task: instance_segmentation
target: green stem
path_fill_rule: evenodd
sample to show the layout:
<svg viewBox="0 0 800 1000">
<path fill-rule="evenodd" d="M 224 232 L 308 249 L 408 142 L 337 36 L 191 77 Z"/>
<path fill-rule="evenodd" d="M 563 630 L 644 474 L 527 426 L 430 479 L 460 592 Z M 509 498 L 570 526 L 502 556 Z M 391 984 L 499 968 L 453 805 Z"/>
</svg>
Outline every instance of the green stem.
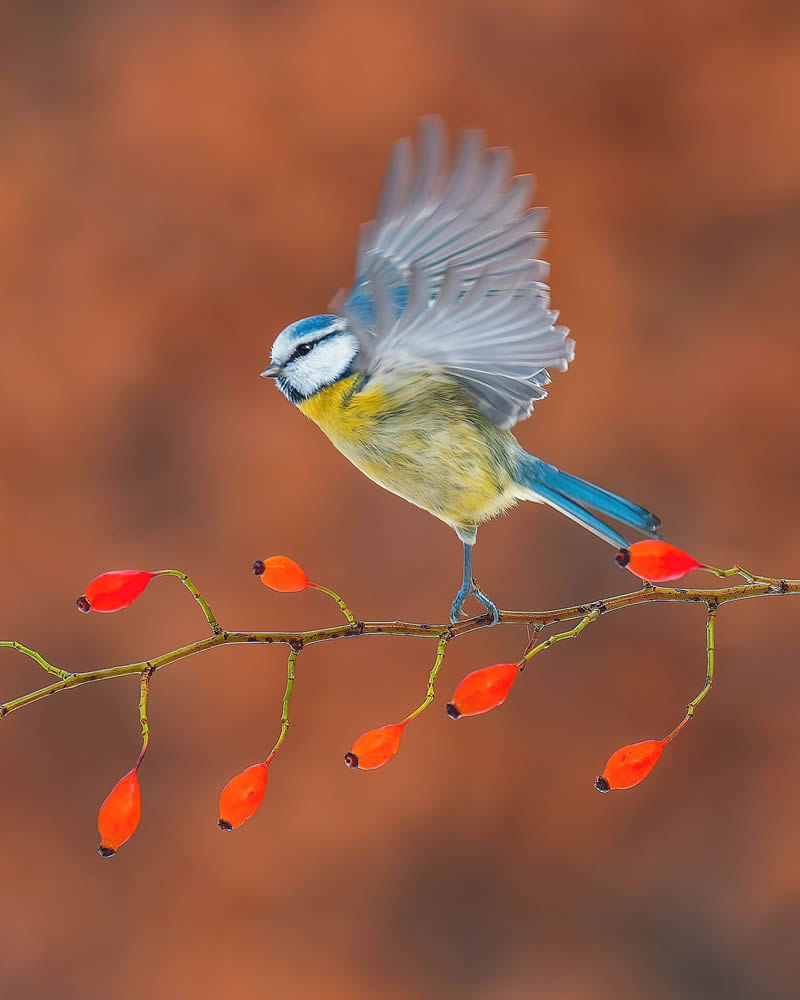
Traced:
<svg viewBox="0 0 800 1000">
<path fill-rule="evenodd" d="M 149 693 L 150 681 L 153 671 L 152 667 L 147 667 L 141 672 L 140 679 L 140 689 L 139 714 L 142 736 L 142 747 L 136 765 L 137 771 L 143 761 L 149 745 L 150 731 L 147 713 L 147 705 Z"/>
<path fill-rule="evenodd" d="M 170 569 L 157 571 L 155 575 L 159 576 L 170 575 L 178 578 L 192 595 L 199 605 L 213 633 L 219 635 L 222 631 L 208 603 L 187 575 L 181 571 Z"/>
<path fill-rule="evenodd" d="M 542 642 L 526 651 L 520 663 L 520 669 L 524 669 L 524 664 L 537 654 L 546 650 L 556 643 L 563 640 L 577 637 L 588 625 L 597 620 L 602 612 L 602 608 L 596 608 L 586 615 L 576 627 L 570 630 L 560 633 L 552 635 Z"/>
<path fill-rule="evenodd" d="M 702 568 L 720 578 L 726 578 L 738 575 L 742 577 L 749 584 L 760 582 L 761 583 L 769 583 L 774 582 L 771 578 L 755 575 L 747 571 L 737 564 L 729 569 L 721 569 L 704 564 Z"/>
<path fill-rule="evenodd" d="M 356 620 L 349 607 L 339 595 L 333 591 L 325 587 L 315 583 L 310 582 L 308 586 L 316 590 L 324 593 L 331 597 L 337 604 L 351 626 L 357 625 Z"/>
<path fill-rule="evenodd" d="M 715 665 L 715 647 L 716 641 L 715 637 L 717 606 L 715 602 L 709 602 L 707 612 L 706 639 L 706 647 L 707 665 L 705 685 L 697 695 L 687 706 L 685 716 L 679 724 L 664 740 L 665 745 L 673 741 L 677 736 L 693 718 L 697 707 L 708 694 L 713 686 Z"/>
<path fill-rule="evenodd" d="M 0 647 L 7 647 L 12 648 L 25 655 L 31 658 L 47 672 L 56 676 L 62 679 L 66 679 L 73 676 L 70 672 L 66 671 L 51 664 L 47 661 L 37 652 L 16 641 L 2 640 L 0 643 Z"/>
<path fill-rule="evenodd" d="M 271 763 L 283 743 L 289 728 L 289 710 L 295 678 L 295 666 L 299 652 L 297 648 L 292 648 L 289 654 L 287 666 L 287 679 L 283 701 L 280 732 L 277 740 L 265 762 L 267 766 Z"/>
<path fill-rule="evenodd" d="M 451 637 L 449 634 L 440 637 L 437 647 L 437 654 L 432 668 L 429 675 L 426 696 L 422 703 L 400 724 L 404 725 L 412 721 L 428 708 L 435 698 L 435 682 L 442 665 L 446 651 L 446 647 Z"/>
</svg>

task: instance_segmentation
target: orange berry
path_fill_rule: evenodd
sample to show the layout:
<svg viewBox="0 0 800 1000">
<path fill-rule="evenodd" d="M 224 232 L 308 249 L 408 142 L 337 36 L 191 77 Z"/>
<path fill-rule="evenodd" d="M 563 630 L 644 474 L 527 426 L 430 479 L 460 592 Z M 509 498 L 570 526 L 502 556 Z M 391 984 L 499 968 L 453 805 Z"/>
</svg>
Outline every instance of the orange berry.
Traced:
<svg viewBox="0 0 800 1000">
<path fill-rule="evenodd" d="M 666 740 L 649 740 L 623 747 L 615 752 L 609 759 L 602 775 L 597 778 L 595 785 L 598 791 L 606 792 L 613 790 L 632 788 L 642 781 L 652 770 L 660 758 L 666 744 Z"/>
<path fill-rule="evenodd" d="M 114 612 L 127 607 L 143 592 L 155 574 L 146 571 L 130 570 L 106 572 L 92 580 L 86 589 L 85 594 L 77 599 L 77 608 L 84 613 L 91 611 L 107 613 Z"/>
<path fill-rule="evenodd" d="M 262 762 L 251 766 L 235 776 L 226 784 L 220 796 L 218 827 L 225 832 L 236 829 L 255 814 L 263 800 L 267 783 L 268 771 L 266 763 Z"/>
<path fill-rule="evenodd" d="M 353 745 L 352 750 L 345 755 L 345 762 L 348 767 L 366 770 L 376 769 L 386 763 L 398 751 L 405 723 L 398 723 L 385 726 L 365 733 L 358 738 Z"/>
<path fill-rule="evenodd" d="M 503 663 L 475 670 L 466 676 L 459 684 L 446 708 L 448 716 L 454 720 L 464 716 L 471 716 L 487 712 L 504 702 L 519 673 L 519 665 L 515 663 Z"/>
<path fill-rule="evenodd" d="M 674 580 L 697 568 L 703 568 L 703 564 L 676 547 L 658 540 L 645 540 L 636 543 L 625 549 L 620 549 L 616 557 L 617 563 L 642 579 L 656 583 Z"/>
<path fill-rule="evenodd" d="M 139 824 L 141 813 L 141 799 L 137 768 L 134 768 L 119 780 L 101 806 L 98 815 L 98 829 L 101 841 L 98 851 L 102 857 L 113 857 L 117 851 L 135 832 Z"/>
<path fill-rule="evenodd" d="M 262 583 L 273 590 L 286 593 L 302 591 L 309 586 L 309 579 L 303 570 L 297 563 L 285 556 L 274 556 L 264 560 L 259 560 L 254 563 L 253 568 L 255 575 L 260 576 Z"/>
</svg>

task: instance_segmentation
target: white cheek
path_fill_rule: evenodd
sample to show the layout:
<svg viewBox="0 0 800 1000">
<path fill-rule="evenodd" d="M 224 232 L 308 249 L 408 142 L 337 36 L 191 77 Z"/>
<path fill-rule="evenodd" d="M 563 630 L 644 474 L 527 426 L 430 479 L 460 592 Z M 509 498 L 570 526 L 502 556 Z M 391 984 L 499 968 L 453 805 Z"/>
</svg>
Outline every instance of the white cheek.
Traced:
<svg viewBox="0 0 800 1000">
<path fill-rule="evenodd" d="M 338 380 L 349 368 L 358 351 L 357 341 L 351 336 L 341 336 L 322 342 L 306 356 L 291 364 L 286 373 L 292 386 L 303 396 L 309 396 Z"/>
</svg>

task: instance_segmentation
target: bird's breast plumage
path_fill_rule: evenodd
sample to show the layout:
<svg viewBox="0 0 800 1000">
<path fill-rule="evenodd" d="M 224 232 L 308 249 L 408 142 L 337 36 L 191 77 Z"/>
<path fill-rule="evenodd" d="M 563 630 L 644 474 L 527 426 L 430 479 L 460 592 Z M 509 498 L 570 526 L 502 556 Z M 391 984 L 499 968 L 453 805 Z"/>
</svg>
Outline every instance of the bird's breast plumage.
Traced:
<svg viewBox="0 0 800 1000">
<path fill-rule="evenodd" d="M 467 533 L 481 523 L 511 506 L 515 501 L 513 471 L 519 446 L 511 433 L 488 422 L 456 384 L 424 373 L 404 377 L 398 385 L 369 380 L 358 374 L 343 378 L 298 404 L 298 408 L 319 426 L 342 453 L 373 481 Z"/>
</svg>

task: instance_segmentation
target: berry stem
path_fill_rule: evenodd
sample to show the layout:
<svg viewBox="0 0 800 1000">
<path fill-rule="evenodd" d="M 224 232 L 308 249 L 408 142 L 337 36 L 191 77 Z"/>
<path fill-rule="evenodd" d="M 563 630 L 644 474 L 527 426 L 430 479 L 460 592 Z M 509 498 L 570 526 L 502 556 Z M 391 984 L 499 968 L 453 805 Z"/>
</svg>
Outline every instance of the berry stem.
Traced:
<svg viewBox="0 0 800 1000">
<path fill-rule="evenodd" d="M 546 650 L 556 643 L 566 639 L 575 638 L 590 624 L 598 619 L 603 609 L 597 606 L 583 618 L 575 628 L 564 632 L 552 635 L 542 642 L 532 648 L 528 648 L 519 664 L 522 669 L 526 662 L 539 653 Z"/>
<path fill-rule="evenodd" d="M 451 636 L 448 634 L 440 637 L 438 642 L 436 657 L 432 668 L 429 675 L 426 696 L 422 703 L 410 714 L 405 718 L 401 724 L 404 725 L 412 721 L 428 708 L 435 698 L 435 682 L 442 665 L 446 652 L 446 648 Z"/>
<path fill-rule="evenodd" d="M 759 582 L 774 582 L 769 578 L 752 574 L 744 569 L 738 564 L 728 569 L 720 569 L 703 563 L 702 568 L 720 578 L 726 578 L 737 575 L 742 577 L 747 583 L 751 584 Z"/>
<path fill-rule="evenodd" d="M 154 575 L 160 576 L 167 575 L 174 576 L 178 578 L 192 595 L 199 605 L 212 631 L 216 635 L 222 634 L 222 630 L 217 621 L 207 601 L 195 586 L 188 576 L 180 570 L 167 569 L 157 571 Z"/>
<path fill-rule="evenodd" d="M 295 678 L 295 664 L 300 650 L 292 648 L 289 654 L 287 666 L 287 681 L 283 701 L 279 735 L 275 744 L 265 761 L 267 767 L 271 763 L 283 743 L 289 728 L 289 710 Z"/>
<path fill-rule="evenodd" d="M 147 710 L 150 682 L 153 672 L 153 668 L 148 666 L 141 672 L 140 681 L 139 715 L 142 735 L 142 747 L 135 766 L 137 771 L 143 761 L 148 749 L 150 735 L 150 731 Z"/>
<path fill-rule="evenodd" d="M 717 604 L 711 601 L 707 606 L 706 643 L 707 666 L 705 684 L 697 695 L 687 706 L 685 716 L 679 724 L 664 740 L 665 746 L 673 741 L 692 719 L 697 707 L 710 691 L 713 685 L 715 665 L 716 629 L 716 616 L 718 608 Z"/>
<path fill-rule="evenodd" d="M 321 585 L 309 581 L 308 587 L 324 593 L 331 597 L 337 604 L 351 626 L 356 626 L 357 622 L 349 607 L 339 595 L 333 591 Z"/>
</svg>

